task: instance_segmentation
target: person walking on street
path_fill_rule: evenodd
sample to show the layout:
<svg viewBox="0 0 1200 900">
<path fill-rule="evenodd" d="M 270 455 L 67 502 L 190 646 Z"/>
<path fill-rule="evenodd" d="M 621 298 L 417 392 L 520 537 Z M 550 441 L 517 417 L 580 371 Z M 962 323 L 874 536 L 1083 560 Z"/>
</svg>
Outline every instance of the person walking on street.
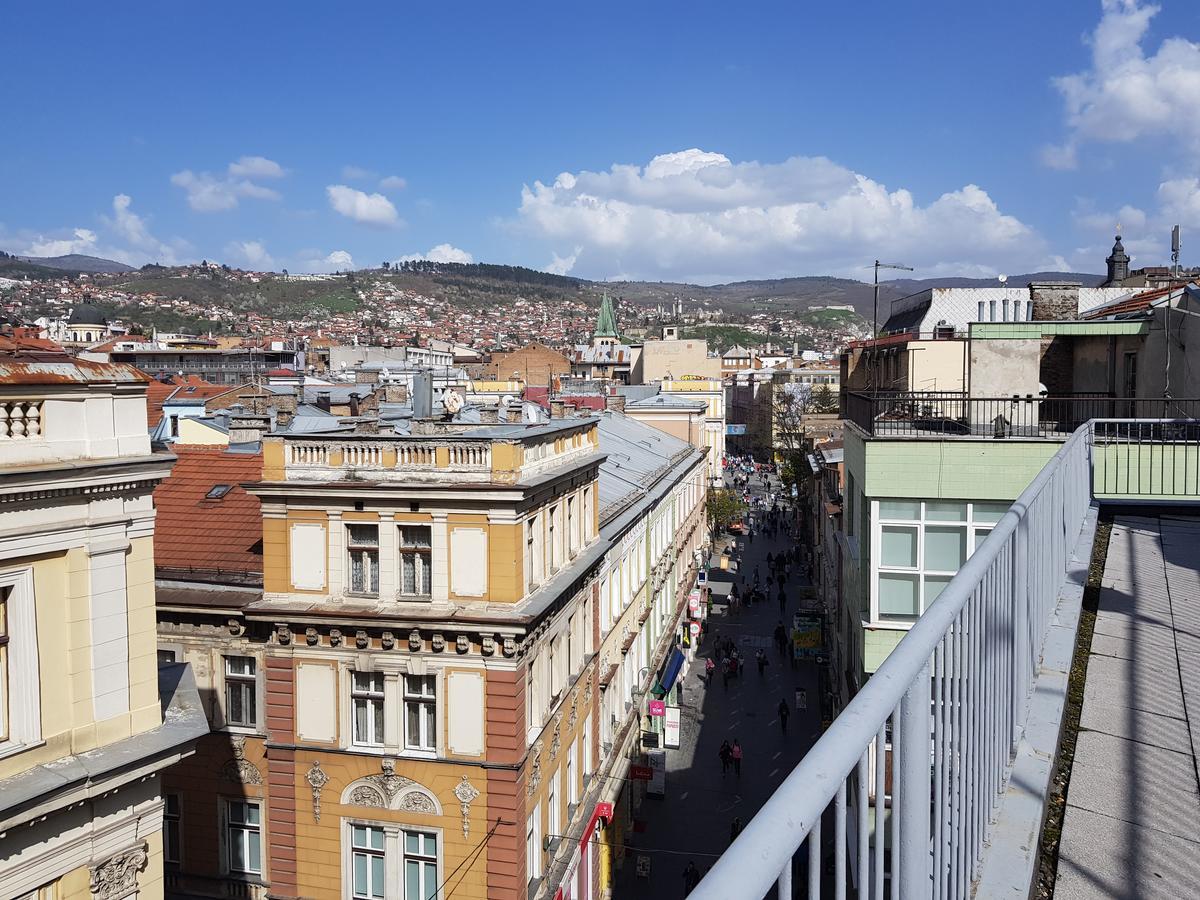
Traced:
<svg viewBox="0 0 1200 900">
<path fill-rule="evenodd" d="M 778 593 L 778 601 L 781 615 L 785 611 L 786 595 L 781 583 Z"/>
<path fill-rule="evenodd" d="M 730 845 L 738 836 L 742 828 L 742 825 L 740 817 L 735 817 L 731 824 L 730 831 Z"/>
<path fill-rule="evenodd" d="M 722 774 L 727 773 L 731 760 L 731 747 L 727 740 L 722 742 L 719 752 L 719 756 L 722 764 Z"/>
<path fill-rule="evenodd" d="M 785 699 L 781 699 L 777 711 L 780 720 L 782 732 L 785 736 L 787 733 L 787 724 L 790 710 Z"/>
<path fill-rule="evenodd" d="M 756 652 L 756 660 L 758 671 L 760 678 L 764 676 L 765 672 L 765 668 L 768 663 L 767 657 L 763 650 L 760 647 Z"/>
<path fill-rule="evenodd" d="M 779 620 L 774 631 L 774 640 L 777 650 L 782 656 L 786 651 L 787 633 L 781 620 Z"/>
<path fill-rule="evenodd" d="M 688 896 L 700 881 L 700 874 L 693 860 L 689 862 L 683 873 L 684 887 L 684 897 Z"/>
<path fill-rule="evenodd" d="M 743 753 L 738 739 L 734 739 L 731 749 L 731 757 L 733 764 L 735 773 L 740 779 L 741 769 L 741 765 Z"/>
<path fill-rule="evenodd" d="M 705 680 L 706 686 L 711 686 L 712 677 L 715 669 L 715 664 L 711 656 L 705 659 Z"/>
</svg>

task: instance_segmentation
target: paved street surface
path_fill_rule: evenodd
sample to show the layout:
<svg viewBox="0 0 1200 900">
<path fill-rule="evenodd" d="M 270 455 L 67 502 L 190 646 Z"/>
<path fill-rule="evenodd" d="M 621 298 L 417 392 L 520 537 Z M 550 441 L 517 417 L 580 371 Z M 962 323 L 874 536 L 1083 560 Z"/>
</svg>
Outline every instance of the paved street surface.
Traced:
<svg viewBox="0 0 1200 900">
<path fill-rule="evenodd" d="M 683 871 L 691 859 L 703 874 L 729 844 L 731 822 L 738 816 L 745 825 L 814 743 L 820 727 L 817 664 L 806 660 L 793 667 L 773 646 L 772 633 L 781 618 L 787 623 L 799 606 L 799 589 L 808 582 L 793 569 L 785 615 L 781 617 L 775 596 L 732 617 L 719 606 L 709 624 L 709 634 L 685 680 L 680 749 L 667 751 L 666 798 L 647 797 L 633 817 L 645 828 L 627 835 L 628 853 L 614 888 L 615 899 L 684 897 Z M 703 685 L 704 659 L 713 654 L 713 633 L 733 638 L 747 661 L 742 675 L 724 688 L 719 672 L 714 672 L 711 688 Z M 739 538 L 742 553 L 741 574 L 747 587 L 752 581 L 756 562 L 764 579 L 768 571 L 765 556 L 793 546 L 782 532 L 775 541 L 756 534 L 750 544 Z M 731 770 L 723 776 L 718 751 L 722 742 L 740 740 L 744 754 L 740 779 Z M 792 710 L 785 736 L 776 713 L 780 698 L 786 698 Z M 761 678 L 753 659 L 758 646 L 767 650 L 770 663 Z M 638 855 L 650 856 L 650 877 L 636 876 Z M 807 691 L 807 711 L 797 711 L 795 695 L 800 688 Z"/>
</svg>

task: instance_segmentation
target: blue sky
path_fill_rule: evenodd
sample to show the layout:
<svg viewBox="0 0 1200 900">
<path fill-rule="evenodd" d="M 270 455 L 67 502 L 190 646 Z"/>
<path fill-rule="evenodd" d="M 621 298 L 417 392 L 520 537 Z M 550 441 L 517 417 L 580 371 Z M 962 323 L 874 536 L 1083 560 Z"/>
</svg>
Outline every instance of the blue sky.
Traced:
<svg viewBox="0 0 1200 900">
<path fill-rule="evenodd" d="M 87 252 L 132 262 L 216 259 L 240 265 L 319 271 L 417 256 L 517 264 L 597 278 L 721 280 L 803 274 L 857 274 L 875 256 L 910 263 L 921 277 L 1067 267 L 1100 272 L 1118 219 L 1137 263 L 1162 263 L 1172 222 L 1200 235 L 1200 3 L 1164 0 L 1160 9 L 1141 0 L 793 3 L 424 4 L 207 3 L 27 4 L 9 17 L 2 91 L 7 129 L 0 147 L 0 248 L 26 253 Z"/>
</svg>

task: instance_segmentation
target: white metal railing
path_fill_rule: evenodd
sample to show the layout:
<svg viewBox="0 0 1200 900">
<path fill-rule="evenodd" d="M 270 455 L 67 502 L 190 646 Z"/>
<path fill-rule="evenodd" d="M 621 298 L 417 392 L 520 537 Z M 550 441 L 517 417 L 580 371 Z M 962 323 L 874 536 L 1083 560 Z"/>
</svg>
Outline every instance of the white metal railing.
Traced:
<svg viewBox="0 0 1200 900">
<path fill-rule="evenodd" d="M 808 897 L 822 897 L 822 824 L 832 828 L 833 883 L 825 889 L 840 900 L 849 891 L 862 898 L 951 898 L 969 898 L 1025 726 L 1042 650 L 1075 544 L 1092 500 L 1092 422 L 1077 429 L 1034 479 L 962 568 L 689 896 L 696 900 L 763 897 L 777 884 L 779 898 L 792 898 L 794 859 L 807 842 Z M 1100 428 L 1095 435 L 1102 445 L 1107 431 Z"/>
<path fill-rule="evenodd" d="M 0 441 L 11 440 L 39 440 L 42 436 L 42 422 L 43 400 L 0 400 Z"/>
</svg>

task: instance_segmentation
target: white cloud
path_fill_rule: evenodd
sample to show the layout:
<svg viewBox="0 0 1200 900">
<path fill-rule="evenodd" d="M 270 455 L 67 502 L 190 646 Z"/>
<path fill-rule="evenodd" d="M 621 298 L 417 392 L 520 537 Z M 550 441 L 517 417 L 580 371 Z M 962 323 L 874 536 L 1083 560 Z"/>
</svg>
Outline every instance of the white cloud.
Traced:
<svg viewBox="0 0 1200 900">
<path fill-rule="evenodd" d="M 233 260 L 249 269 L 256 271 L 274 271 L 276 262 L 266 249 L 264 242 L 257 240 L 250 241 L 238 241 L 230 242 L 226 247 L 226 254 Z"/>
<path fill-rule="evenodd" d="M 402 256 L 397 262 L 424 261 L 443 263 L 456 263 L 469 264 L 473 262 L 473 256 L 469 252 L 453 246 L 448 243 L 444 243 L 435 246 L 425 253 Z"/>
<path fill-rule="evenodd" d="M 89 229 L 77 228 L 72 231 L 73 237 L 67 238 L 48 238 L 38 235 L 19 255 L 24 255 L 42 257 L 54 257 L 74 254 L 89 255 L 95 255 L 96 250 L 97 234 Z"/>
<path fill-rule="evenodd" d="M 378 193 L 369 194 L 343 185 L 330 185 L 326 188 L 331 208 L 340 214 L 357 222 L 377 227 L 395 227 L 402 224 L 395 207 L 389 199 Z"/>
<path fill-rule="evenodd" d="M 296 266 L 298 270 L 311 273 L 327 273 L 352 270 L 356 267 L 351 254 L 344 250 L 334 250 L 325 255 L 322 250 L 310 249 L 299 252 Z"/>
<path fill-rule="evenodd" d="M 552 260 L 550 264 L 546 266 L 545 271 L 552 274 L 564 275 L 569 274 L 574 267 L 583 250 L 582 246 L 576 246 L 573 253 L 564 257 L 556 253 L 552 253 Z"/>
<path fill-rule="evenodd" d="M 1095 30 L 1088 38 L 1092 54 L 1091 66 L 1084 71 L 1054 79 L 1053 83 L 1063 98 L 1068 134 L 1063 144 L 1042 149 L 1043 162 L 1055 168 L 1073 168 L 1077 163 L 1077 149 L 1088 142 L 1128 142 L 1146 138 L 1181 141 L 1191 156 L 1200 155 L 1200 118 L 1194 113 L 1200 106 L 1200 45 L 1181 37 L 1168 37 L 1148 56 L 1142 45 L 1151 20 L 1161 7 L 1136 0 L 1101 0 L 1102 16 Z"/>
<path fill-rule="evenodd" d="M 170 179 L 172 184 L 183 189 L 187 195 L 188 202 L 192 209 L 199 212 L 211 212 L 226 211 L 237 207 L 240 198 L 279 200 L 281 195 L 276 191 L 260 184 L 251 179 L 280 178 L 286 174 L 285 170 L 275 161 L 259 156 L 244 156 L 227 166 L 227 174 L 217 175 L 207 172 L 197 172 L 187 169 L 173 174 Z"/>
<path fill-rule="evenodd" d="M 243 156 L 228 166 L 228 175 L 237 178 L 281 178 L 287 173 L 277 162 L 261 156 Z"/>
<path fill-rule="evenodd" d="M 396 191 L 402 190 L 406 188 L 407 182 L 405 178 L 395 175 L 389 175 L 380 180 L 379 184 L 379 188 L 383 190 Z"/>
<path fill-rule="evenodd" d="M 342 179 L 351 181 L 365 179 L 375 177 L 376 173 L 370 170 L 354 165 L 345 165 L 342 169 Z"/>
<path fill-rule="evenodd" d="M 58 256 L 72 254 L 91 255 L 137 266 L 153 261 L 168 265 L 178 264 L 190 251 L 188 244 L 178 237 L 166 242 L 152 235 L 145 218 L 132 211 L 132 198 L 125 194 L 117 194 L 112 201 L 112 216 L 98 216 L 103 228 L 104 238 L 96 231 L 85 228 L 74 228 L 56 235 L 31 234 L 24 239 L 25 248 L 19 251 L 20 255 L 37 256 Z"/>
<path fill-rule="evenodd" d="M 1046 254 L 1042 240 L 1017 218 L 1001 213 L 988 193 L 973 183 L 946 193 L 922 207 L 906 189 L 889 191 L 885 186 L 822 157 L 794 157 L 779 163 L 733 162 L 722 154 L 694 149 L 657 156 L 646 167 L 618 164 L 606 172 L 562 173 L 550 186 L 539 182 L 523 188 L 517 226 L 560 246 L 575 246 L 574 258 L 585 252 L 590 276 L 601 278 L 616 271 L 642 278 L 682 279 L 709 282 L 813 272 L 860 275 L 868 259 L 884 257 L 918 267 L 919 275 L 934 271 L 1015 271 Z"/>
</svg>

